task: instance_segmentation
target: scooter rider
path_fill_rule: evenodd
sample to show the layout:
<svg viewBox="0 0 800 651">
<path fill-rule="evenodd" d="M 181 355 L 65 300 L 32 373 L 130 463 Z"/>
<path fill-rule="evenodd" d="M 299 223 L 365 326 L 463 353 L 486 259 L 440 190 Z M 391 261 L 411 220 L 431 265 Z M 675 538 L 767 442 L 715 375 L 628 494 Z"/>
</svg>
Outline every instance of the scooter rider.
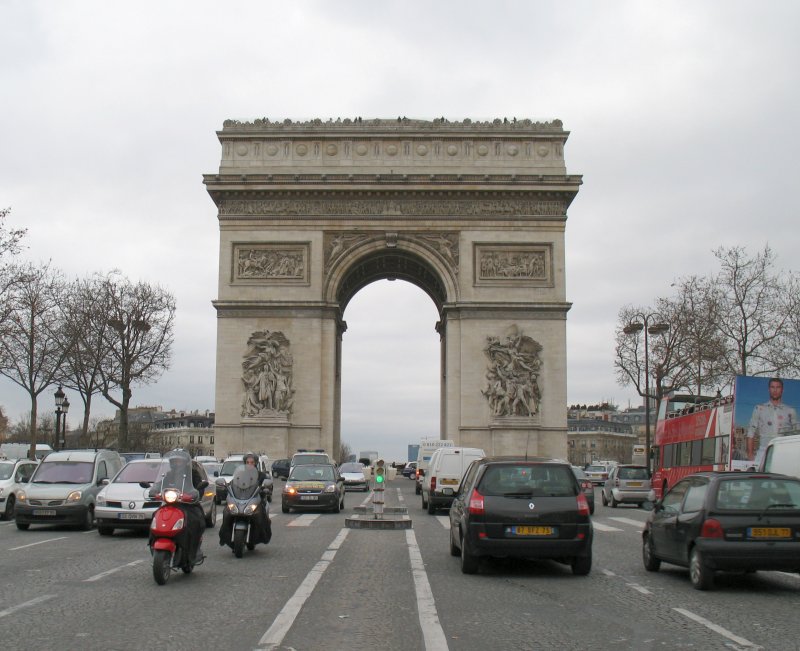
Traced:
<svg viewBox="0 0 800 651">
<path fill-rule="evenodd" d="M 178 448 L 165 455 L 169 463 L 169 471 L 158 481 L 153 485 L 150 491 L 151 495 L 162 493 L 164 489 L 172 487 L 177 488 L 186 493 L 196 492 L 195 501 L 191 503 L 179 502 L 175 504 L 184 513 L 186 520 L 186 529 L 175 541 L 186 550 L 188 558 L 193 558 L 197 561 L 202 558 L 201 544 L 202 535 L 205 528 L 205 517 L 199 501 L 203 489 L 201 477 L 191 465 L 191 458 L 185 450 Z M 151 545 L 153 536 L 151 532 Z"/>
<path fill-rule="evenodd" d="M 262 491 L 261 502 L 260 516 L 257 523 L 259 526 L 260 532 L 259 539 L 266 544 L 271 540 L 271 523 L 267 515 L 266 497 L 266 493 Z M 231 534 L 232 520 L 226 508 L 223 514 L 223 521 L 219 531 L 220 546 L 224 546 L 231 538 Z M 256 468 L 258 475 L 257 483 L 260 487 L 267 478 L 266 474 L 257 467 L 258 458 L 253 452 L 247 452 L 243 458 L 245 464 Z"/>
</svg>

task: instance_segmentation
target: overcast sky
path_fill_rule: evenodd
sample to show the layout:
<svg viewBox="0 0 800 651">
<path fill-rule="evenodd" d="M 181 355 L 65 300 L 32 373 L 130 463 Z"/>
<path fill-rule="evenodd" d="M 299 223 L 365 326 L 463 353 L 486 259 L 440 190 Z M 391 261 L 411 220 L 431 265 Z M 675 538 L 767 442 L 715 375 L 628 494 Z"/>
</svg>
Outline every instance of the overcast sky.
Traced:
<svg viewBox="0 0 800 651">
<path fill-rule="evenodd" d="M 218 170 L 221 150 L 215 133 L 226 119 L 362 117 L 561 119 L 571 135 L 564 150 L 568 173 L 583 175 L 584 183 L 568 214 L 567 230 L 568 394 L 570 404 L 612 400 L 622 407 L 640 403 L 633 390 L 616 385 L 613 367 L 613 333 L 619 308 L 625 304 L 648 305 L 678 277 L 712 272 L 715 247 L 741 245 L 754 252 L 770 242 L 782 267 L 797 269 L 798 233 L 795 191 L 800 144 L 798 81 L 800 3 L 786 1 L 588 2 L 373 2 L 154 2 L 0 0 L 0 207 L 12 207 L 11 226 L 28 227 L 26 259 L 51 261 L 72 277 L 119 267 L 130 279 L 159 283 L 175 294 L 178 306 L 172 367 L 155 386 L 134 390 L 133 405 L 156 404 L 165 408 L 213 410 L 218 246 L 218 217 L 200 176 Z M 361 291 L 347 308 L 343 371 L 343 438 L 355 450 L 378 449 L 391 459 L 404 457 L 407 443 L 438 432 L 439 412 L 437 315 L 431 300 L 412 284 L 383 281 Z M 29 408 L 25 392 L 5 380 L 0 381 L 0 403 L 14 421 Z M 99 397 L 95 414 L 113 414 L 112 406 Z M 40 410 L 52 409 L 52 392 L 45 393 Z"/>
</svg>

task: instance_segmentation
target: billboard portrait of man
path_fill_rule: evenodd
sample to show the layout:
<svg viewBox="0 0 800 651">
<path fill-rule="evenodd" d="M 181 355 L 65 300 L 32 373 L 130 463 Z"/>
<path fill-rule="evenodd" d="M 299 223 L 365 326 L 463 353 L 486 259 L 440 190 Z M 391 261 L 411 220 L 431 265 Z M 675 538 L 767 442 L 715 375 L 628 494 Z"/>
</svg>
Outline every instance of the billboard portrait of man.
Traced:
<svg viewBox="0 0 800 651">
<path fill-rule="evenodd" d="M 746 434 L 747 457 L 754 462 L 755 467 L 759 467 L 769 441 L 776 437 L 798 433 L 797 409 L 783 401 L 784 387 L 784 380 L 777 378 L 770 378 L 768 382 L 769 401 L 758 404 L 753 408 Z"/>
</svg>

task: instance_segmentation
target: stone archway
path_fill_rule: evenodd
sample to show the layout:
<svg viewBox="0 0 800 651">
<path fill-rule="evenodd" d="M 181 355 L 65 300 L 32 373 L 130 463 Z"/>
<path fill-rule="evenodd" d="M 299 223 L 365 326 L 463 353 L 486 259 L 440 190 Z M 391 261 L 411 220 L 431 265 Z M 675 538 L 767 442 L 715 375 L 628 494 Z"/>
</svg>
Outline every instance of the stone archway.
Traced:
<svg viewBox="0 0 800 651">
<path fill-rule="evenodd" d="M 251 448 L 279 458 L 303 447 L 337 451 L 340 438 L 340 376 L 344 310 L 352 297 L 367 284 L 383 278 L 402 278 L 422 288 L 438 307 L 441 342 L 441 436 L 497 454 L 530 453 L 566 457 L 566 388 L 564 234 L 566 211 L 582 181 L 566 173 L 562 151 L 568 135 L 559 122 L 499 121 L 488 123 L 402 120 L 226 123 L 221 133 L 222 159 L 219 172 L 203 179 L 219 210 L 220 248 L 216 397 L 216 448 L 219 455 Z"/>
</svg>

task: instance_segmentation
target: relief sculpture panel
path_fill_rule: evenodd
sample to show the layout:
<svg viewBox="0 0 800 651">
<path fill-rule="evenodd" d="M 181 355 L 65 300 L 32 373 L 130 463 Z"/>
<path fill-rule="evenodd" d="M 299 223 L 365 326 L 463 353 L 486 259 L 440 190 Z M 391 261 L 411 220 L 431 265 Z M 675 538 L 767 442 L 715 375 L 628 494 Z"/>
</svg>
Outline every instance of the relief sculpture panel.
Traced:
<svg viewBox="0 0 800 651">
<path fill-rule="evenodd" d="M 307 284 L 309 279 L 308 268 L 308 245 L 262 244 L 255 245 L 243 244 L 234 244 L 232 282 L 263 282 L 271 284 L 296 283 Z"/>
<path fill-rule="evenodd" d="M 487 386 L 482 392 L 488 402 L 493 417 L 506 417 L 513 416 L 530 417 L 539 413 L 541 393 L 538 381 L 542 362 L 540 355 L 542 347 L 538 342 L 525 335 L 514 326 L 502 342 L 499 337 L 488 336 L 484 352 L 489 359 L 489 365 L 486 376 Z"/>
<path fill-rule="evenodd" d="M 285 416 L 291 413 L 294 399 L 293 376 L 293 358 L 290 351 L 290 343 L 283 333 L 265 330 L 253 332 L 248 341 L 248 348 L 242 363 L 242 381 L 244 388 L 244 397 L 241 414 L 244 417 L 264 417 Z"/>
<path fill-rule="evenodd" d="M 475 284 L 480 285 L 503 285 L 526 284 L 533 286 L 551 286 L 552 282 L 551 262 L 552 258 L 550 245 L 475 244 Z"/>
</svg>

